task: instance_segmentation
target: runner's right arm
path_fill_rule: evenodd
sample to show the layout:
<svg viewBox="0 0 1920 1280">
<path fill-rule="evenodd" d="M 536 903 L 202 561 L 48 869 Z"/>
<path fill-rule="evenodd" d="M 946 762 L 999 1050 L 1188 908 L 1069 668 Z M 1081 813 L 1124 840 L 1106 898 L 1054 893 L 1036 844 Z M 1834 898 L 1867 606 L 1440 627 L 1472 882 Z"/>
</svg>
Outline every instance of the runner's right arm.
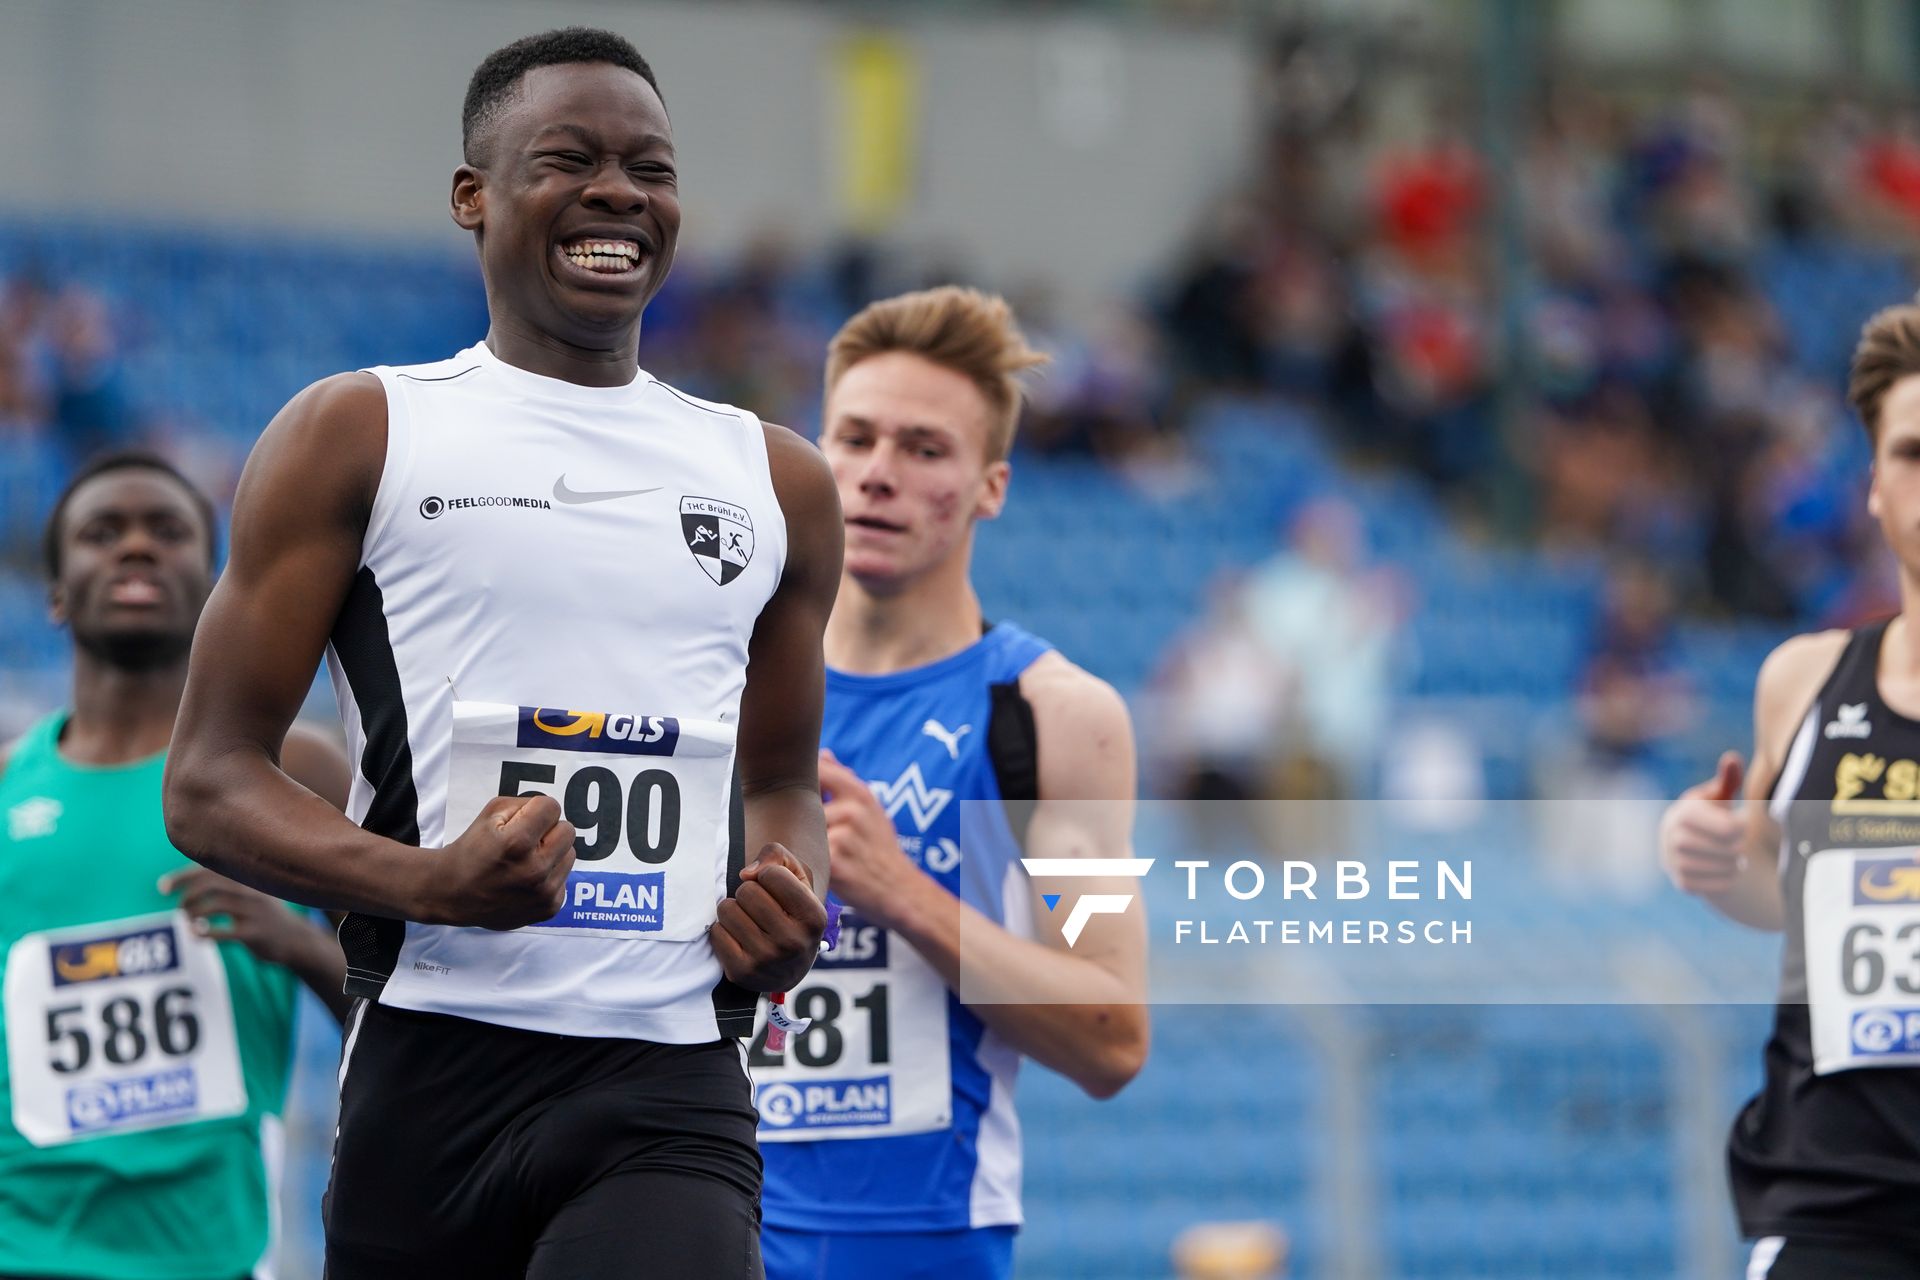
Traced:
<svg viewBox="0 0 1920 1280">
<path fill-rule="evenodd" d="M 1781 830 L 1768 811 L 1768 798 L 1802 718 L 1831 672 L 1849 636 L 1844 630 L 1792 637 L 1773 651 L 1761 668 L 1754 697 L 1755 751 L 1752 768 L 1744 772 L 1745 812 L 1737 812 L 1732 805 L 1741 788 L 1742 770 L 1738 752 L 1724 753 L 1716 777 L 1687 790 L 1668 807 L 1660 826 L 1660 864 L 1678 888 L 1701 897 L 1725 917 L 1757 929 L 1777 931 L 1784 927 L 1784 908 L 1780 890 L 1778 856 Z"/>
<path fill-rule="evenodd" d="M 510 928 L 545 919 L 560 907 L 573 855 L 573 831 L 550 798 L 499 798 L 489 803 L 466 831 L 435 858 L 363 829 L 283 771 L 280 745 L 308 689 L 360 563 L 362 544 L 385 459 L 386 392 L 372 374 L 343 374 L 316 383 L 294 398 L 272 422 L 250 456 L 235 502 L 230 560 L 200 620 L 166 769 L 164 801 L 168 837 L 188 856 L 219 872 L 280 898 L 319 907 L 432 923 Z"/>
<path fill-rule="evenodd" d="M 166 876 L 160 885 L 163 892 L 176 893 L 202 935 L 217 941 L 237 940 L 261 960 L 287 968 L 320 999 L 337 1022 L 344 1022 L 352 1001 L 344 992 L 346 961 L 335 932 L 337 921 L 326 925 L 268 895 L 199 866 Z M 351 768 L 342 750 L 331 737 L 296 724 L 286 737 L 280 763 L 289 777 L 344 812 L 348 802 Z"/>
</svg>

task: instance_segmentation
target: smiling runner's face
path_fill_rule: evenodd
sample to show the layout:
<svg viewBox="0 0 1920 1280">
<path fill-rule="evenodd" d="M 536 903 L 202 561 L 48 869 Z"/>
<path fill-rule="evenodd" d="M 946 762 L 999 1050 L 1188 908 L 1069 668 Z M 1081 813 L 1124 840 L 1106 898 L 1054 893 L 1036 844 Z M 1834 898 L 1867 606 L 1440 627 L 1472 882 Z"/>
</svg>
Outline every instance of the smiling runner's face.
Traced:
<svg viewBox="0 0 1920 1280">
<path fill-rule="evenodd" d="M 457 223 L 476 233 L 493 324 L 587 350 L 635 347 L 642 310 L 663 285 L 673 261 L 681 218 L 671 126 L 659 94 L 637 73 L 605 63 L 574 63 L 539 67 L 527 72 L 490 130 L 480 163 L 456 171 L 452 207 Z"/>
</svg>

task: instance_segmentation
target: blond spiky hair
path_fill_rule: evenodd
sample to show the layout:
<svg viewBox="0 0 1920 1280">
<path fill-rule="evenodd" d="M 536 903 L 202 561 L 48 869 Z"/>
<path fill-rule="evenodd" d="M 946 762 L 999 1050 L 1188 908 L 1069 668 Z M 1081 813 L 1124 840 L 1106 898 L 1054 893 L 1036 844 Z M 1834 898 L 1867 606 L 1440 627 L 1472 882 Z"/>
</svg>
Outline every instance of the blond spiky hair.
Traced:
<svg viewBox="0 0 1920 1280">
<path fill-rule="evenodd" d="M 987 455 L 990 462 L 1006 458 L 1015 432 L 1024 392 L 1020 374 L 1048 363 L 1050 358 L 1028 346 L 1007 302 L 999 296 L 959 286 L 942 286 L 875 301 L 849 320 L 830 342 L 825 381 L 828 394 L 847 370 L 865 359 L 895 351 L 911 353 L 967 377 L 983 395 L 990 409 Z"/>
</svg>

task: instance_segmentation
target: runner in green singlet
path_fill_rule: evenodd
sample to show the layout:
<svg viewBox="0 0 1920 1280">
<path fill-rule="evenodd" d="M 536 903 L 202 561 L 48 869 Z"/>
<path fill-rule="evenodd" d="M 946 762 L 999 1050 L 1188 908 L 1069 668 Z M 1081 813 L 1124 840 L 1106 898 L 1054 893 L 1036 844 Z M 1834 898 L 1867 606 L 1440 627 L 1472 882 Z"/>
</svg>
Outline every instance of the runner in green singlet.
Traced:
<svg viewBox="0 0 1920 1280">
<path fill-rule="evenodd" d="M 213 514 L 207 499 L 159 457 L 116 453 L 85 468 L 56 503 L 45 537 L 52 615 L 74 638 L 72 702 L 0 750 L 0 995 L 6 1034 L 0 1065 L 0 1276 L 130 1280 L 238 1280 L 270 1260 L 278 1122 L 290 1071 L 297 982 L 311 986 L 339 1016 L 345 963 L 330 932 L 272 899 L 191 864 L 168 843 L 161 818 L 162 766 L 186 673 L 189 642 L 213 580 Z M 344 802 L 349 770 L 343 754 L 324 739 L 295 730 L 284 745 L 286 770 L 338 805 Z"/>
</svg>

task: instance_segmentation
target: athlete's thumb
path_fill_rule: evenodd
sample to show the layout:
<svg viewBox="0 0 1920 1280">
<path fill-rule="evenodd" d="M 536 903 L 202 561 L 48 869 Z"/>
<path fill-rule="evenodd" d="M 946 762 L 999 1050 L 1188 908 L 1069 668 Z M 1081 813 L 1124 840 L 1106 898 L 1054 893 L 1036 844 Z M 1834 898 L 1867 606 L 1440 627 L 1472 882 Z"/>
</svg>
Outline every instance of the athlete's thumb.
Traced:
<svg viewBox="0 0 1920 1280">
<path fill-rule="evenodd" d="M 783 845 L 777 842 L 768 842 L 763 846 L 755 860 L 742 868 L 741 877 L 744 881 L 757 879 L 761 871 L 774 866 L 784 866 L 804 883 L 811 885 L 812 875 L 805 865 Z"/>
<path fill-rule="evenodd" d="M 1706 792 L 1707 798 L 1722 803 L 1731 803 L 1739 794 L 1744 772 L 1742 757 L 1737 751 L 1728 750 L 1719 759 L 1716 775 L 1709 784 Z"/>
</svg>

